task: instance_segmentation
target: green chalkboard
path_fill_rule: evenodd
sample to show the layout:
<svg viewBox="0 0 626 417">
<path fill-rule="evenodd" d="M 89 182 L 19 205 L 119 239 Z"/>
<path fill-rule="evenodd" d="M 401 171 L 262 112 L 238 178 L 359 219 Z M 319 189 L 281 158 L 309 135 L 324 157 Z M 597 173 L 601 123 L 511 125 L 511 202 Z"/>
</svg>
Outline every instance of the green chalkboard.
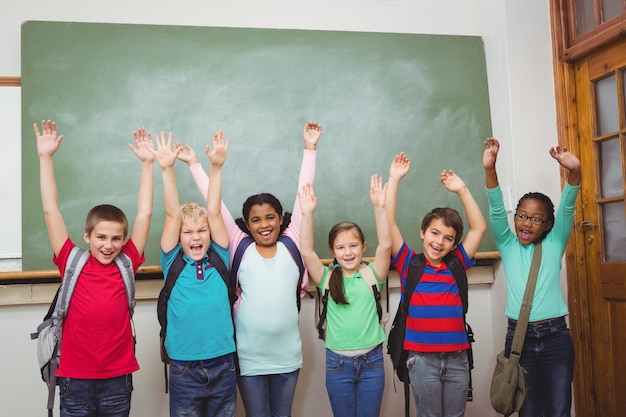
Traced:
<svg viewBox="0 0 626 417">
<path fill-rule="evenodd" d="M 480 37 L 324 31 L 48 22 L 31 21 L 22 25 L 22 92 L 23 270 L 53 269 L 40 200 L 37 157 L 32 124 L 48 118 L 56 121 L 65 139 L 55 158 L 61 208 L 73 239 L 81 244 L 85 215 L 92 206 L 107 202 L 121 207 L 131 219 L 135 216 L 140 164 L 128 148 L 134 130 L 142 126 L 152 132 L 174 132 L 174 138 L 194 146 L 205 163 L 203 148 L 215 131 L 222 128 L 231 143 L 224 171 L 224 201 L 237 218 L 246 197 L 260 192 L 273 192 L 290 212 L 294 204 L 302 149 L 301 128 L 308 119 L 322 123 L 324 131 L 318 150 L 316 189 L 319 205 L 316 215 L 316 247 L 322 257 L 327 257 L 327 232 L 336 221 L 353 220 L 363 227 L 372 255 L 376 240 L 373 216 L 368 194 L 370 173 L 381 173 L 386 179 L 392 157 L 403 150 L 412 161 L 412 170 L 401 185 L 398 214 L 399 225 L 410 245 L 420 249 L 419 224 L 427 211 L 439 205 L 462 209 L 456 196 L 446 191 L 438 181 L 442 169 L 454 169 L 469 185 L 485 214 L 487 209 L 481 160 L 483 139 L 492 134 L 483 43 Z M 158 265 L 158 244 L 164 218 L 160 169 L 155 166 L 155 190 L 154 213 L 146 265 Z M 182 201 L 202 201 L 185 164 L 178 163 L 177 176 Z M 492 237 L 487 233 L 480 251 L 495 250 Z"/>
</svg>

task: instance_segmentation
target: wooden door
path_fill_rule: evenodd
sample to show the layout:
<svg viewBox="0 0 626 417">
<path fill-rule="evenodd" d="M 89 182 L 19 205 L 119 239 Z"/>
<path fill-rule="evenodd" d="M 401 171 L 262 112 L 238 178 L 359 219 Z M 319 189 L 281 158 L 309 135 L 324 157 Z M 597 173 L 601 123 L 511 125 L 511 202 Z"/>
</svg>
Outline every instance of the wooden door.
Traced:
<svg viewBox="0 0 626 417">
<path fill-rule="evenodd" d="M 583 174 L 580 201 L 572 246 L 568 254 L 568 277 L 570 309 L 572 316 L 572 332 L 577 350 L 575 385 L 577 416 L 623 417 L 626 407 L 626 213 L 625 206 L 626 182 L 626 40 L 617 44 L 593 54 L 574 64 L 575 100 L 576 123 L 569 126 L 575 132 L 570 142 L 580 156 Z"/>
</svg>

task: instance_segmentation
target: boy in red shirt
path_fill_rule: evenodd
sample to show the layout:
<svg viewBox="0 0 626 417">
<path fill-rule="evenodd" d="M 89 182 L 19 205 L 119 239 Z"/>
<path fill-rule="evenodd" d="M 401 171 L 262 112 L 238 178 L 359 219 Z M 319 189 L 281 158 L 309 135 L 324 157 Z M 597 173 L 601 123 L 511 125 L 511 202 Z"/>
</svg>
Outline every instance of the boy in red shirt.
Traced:
<svg viewBox="0 0 626 417">
<path fill-rule="evenodd" d="M 128 222 L 122 210 L 112 205 L 99 205 L 91 209 L 87 216 L 83 238 L 90 248 L 90 256 L 80 274 L 62 330 L 60 365 L 56 373 L 60 389 L 60 417 L 125 417 L 129 415 L 132 389 L 132 372 L 140 369 L 134 353 L 134 339 L 125 286 L 115 259 L 121 252 L 131 258 L 134 273 L 145 260 L 143 253 L 147 240 L 152 213 L 154 156 L 151 136 L 142 128 L 134 133 L 135 146 L 129 145 L 130 149 L 141 160 L 142 165 L 137 214 L 128 240 Z M 57 136 L 57 127 L 55 122 L 43 120 L 41 133 L 36 123 L 34 127 L 40 163 L 40 183 L 44 215 L 50 241 L 54 255 L 53 260 L 63 278 L 70 251 L 75 245 L 70 238 L 59 208 L 57 187 L 54 173 L 53 156 L 60 146 L 63 136 Z"/>
</svg>

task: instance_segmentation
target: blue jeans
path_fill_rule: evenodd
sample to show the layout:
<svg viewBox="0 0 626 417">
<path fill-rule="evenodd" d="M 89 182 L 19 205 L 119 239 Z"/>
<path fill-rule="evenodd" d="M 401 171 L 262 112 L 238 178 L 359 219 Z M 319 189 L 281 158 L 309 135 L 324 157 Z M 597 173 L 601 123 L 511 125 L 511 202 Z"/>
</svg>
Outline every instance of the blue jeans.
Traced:
<svg viewBox="0 0 626 417">
<path fill-rule="evenodd" d="M 299 369 L 289 373 L 248 376 L 242 376 L 238 377 L 238 385 L 247 417 L 290 417 L 293 400 L 299 373 Z"/>
<path fill-rule="evenodd" d="M 60 417 L 128 417 L 130 412 L 131 394 L 133 390 L 132 379 L 132 373 L 118 377 L 105 379 L 76 379 L 63 377 L 59 378 Z"/>
<path fill-rule="evenodd" d="M 233 354 L 229 354 L 214 359 L 194 361 L 185 361 L 171 360 L 170 365 L 169 385 L 170 389 L 170 417 L 234 417 L 236 413 L 236 375 Z"/>
<path fill-rule="evenodd" d="M 573 344 L 564 316 L 528 325 L 520 360 L 520 364 L 526 371 L 527 394 L 519 415 L 521 417 L 569 417 L 571 412 L 573 371 L 575 353 Z M 505 356 L 509 355 L 516 324 L 516 320 L 508 319 L 508 324 L 505 347 Z"/>
<path fill-rule="evenodd" d="M 410 352 L 407 361 L 410 379 L 416 404 L 417 414 L 421 417 L 461 417 L 465 415 L 467 396 L 469 385 L 469 362 L 466 350 L 453 352 Z"/>
<path fill-rule="evenodd" d="M 334 417 L 379 417 L 385 381 L 384 364 L 381 344 L 365 354 L 357 356 L 343 356 L 326 348 L 326 385 Z"/>
</svg>

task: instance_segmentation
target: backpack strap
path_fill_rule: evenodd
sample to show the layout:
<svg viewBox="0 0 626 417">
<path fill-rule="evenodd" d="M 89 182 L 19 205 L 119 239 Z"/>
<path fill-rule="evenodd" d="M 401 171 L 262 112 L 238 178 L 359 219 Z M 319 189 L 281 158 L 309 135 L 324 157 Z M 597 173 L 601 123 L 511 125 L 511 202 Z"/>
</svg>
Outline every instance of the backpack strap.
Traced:
<svg viewBox="0 0 626 417">
<path fill-rule="evenodd" d="M 363 263 L 359 269 L 361 275 L 374 295 L 378 317 L 382 327 L 384 328 L 389 319 L 388 294 L 388 284 L 388 280 L 385 280 L 381 285 L 381 291 L 378 290 L 378 283 L 373 272 L 367 263 Z M 386 292 L 386 299 L 382 299 L 382 292 Z M 385 304 L 385 311 L 383 311 L 383 304 Z"/>
<path fill-rule="evenodd" d="M 403 295 L 403 299 L 400 306 L 403 308 L 403 313 L 408 315 L 408 307 L 410 303 L 410 299 L 425 270 L 426 260 L 423 252 L 415 255 L 411 258 L 407 278 L 405 282 L 405 287 Z"/>
<path fill-rule="evenodd" d="M 296 301 L 298 312 L 300 312 L 301 308 L 302 282 L 303 283 L 305 269 L 301 254 L 297 246 L 293 240 L 288 236 L 284 234 L 281 234 L 278 240 L 283 243 L 290 253 L 294 261 L 298 267 L 299 273 L 299 277 L 298 282 L 296 288 Z"/>
<path fill-rule="evenodd" d="M 237 298 L 234 288 L 231 284 L 229 277 L 229 271 L 226 265 L 222 259 L 219 255 L 214 249 L 210 247 L 208 251 L 208 256 L 209 262 L 218 272 L 223 281 L 227 288 L 228 291 L 231 310 Z"/>
<path fill-rule="evenodd" d="M 288 236 L 282 233 L 277 240 L 283 243 L 290 253 L 299 270 L 299 275 L 298 284 L 296 288 L 296 302 L 298 309 L 298 313 L 301 309 L 301 300 L 302 286 L 305 269 L 299 249 L 293 240 Z M 234 290 L 238 287 L 238 272 L 243 256 L 248 248 L 254 241 L 249 235 L 246 235 L 240 242 L 237 247 L 232 262 L 230 272 L 230 284 Z"/>
<path fill-rule="evenodd" d="M 319 287 L 316 287 L 317 294 L 316 303 L 317 319 L 316 327 L 318 331 L 318 339 L 325 340 L 326 319 L 327 313 L 327 309 L 329 294 L 329 289 L 330 273 L 331 275 L 333 270 L 332 265 L 328 275 L 328 276 L 324 282 L 324 285 L 321 291 L 320 291 Z"/>
<path fill-rule="evenodd" d="M 90 255 L 89 251 L 79 248 L 76 245 L 71 251 L 67 261 L 63 281 L 60 288 L 60 295 L 55 306 L 53 317 L 58 320 L 62 320 L 66 316 L 70 301 L 80 274 Z"/>
<path fill-rule="evenodd" d="M 249 235 L 246 235 L 239 243 L 237 247 L 231 264 L 230 273 L 230 284 L 234 290 L 238 288 L 238 271 L 244 254 L 248 248 L 254 241 Z"/>
<path fill-rule="evenodd" d="M 121 273 L 122 279 L 126 289 L 127 298 L 129 309 L 131 313 L 131 321 L 133 316 L 135 305 L 136 307 L 135 292 L 135 274 L 133 268 L 132 262 L 130 258 L 126 253 L 120 252 L 115 259 L 115 263 L 116 263 Z"/>
</svg>

